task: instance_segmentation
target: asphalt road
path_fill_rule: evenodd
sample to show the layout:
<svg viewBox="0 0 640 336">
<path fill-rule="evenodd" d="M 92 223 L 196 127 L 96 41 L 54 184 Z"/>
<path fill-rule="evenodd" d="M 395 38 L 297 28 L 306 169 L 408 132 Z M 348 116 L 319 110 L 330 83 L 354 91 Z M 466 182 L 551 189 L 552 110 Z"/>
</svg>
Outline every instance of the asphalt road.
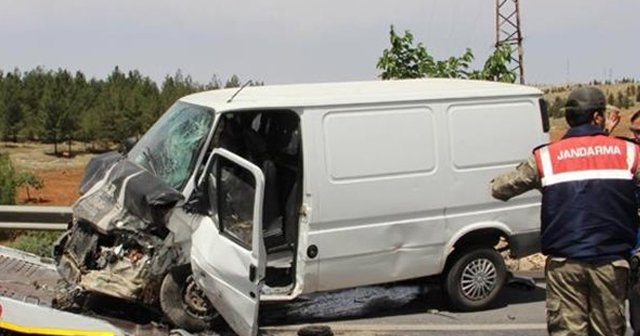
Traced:
<svg viewBox="0 0 640 336">
<path fill-rule="evenodd" d="M 392 287 L 380 287 L 379 291 L 362 289 L 345 291 L 328 298 L 324 294 L 313 298 L 309 298 L 307 302 L 294 304 L 280 311 L 262 308 L 261 329 L 265 335 L 296 335 L 301 328 L 311 325 L 325 325 L 330 327 L 335 335 L 375 336 L 398 335 L 441 335 L 445 336 L 462 335 L 476 336 L 495 335 L 541 336 L 547 335 L 545 317 L 545 283 L 541 280 L 536 280 L 531 287 L 524 286 L 520 283 L 507 286 L 501 294 L 495 307 L 486 311 L 465 313 L 452 310 L 437 287 L 424 287 L 414 284 L 408 284 Z"/>
<path fill-rule="evenodd" d="M 262 334 L 278 336 L 297 335 L 301 328 L 311 325 L 329 325 L 335 335 L 371 336 L 400 335 L 468 335 L 472 336 L 491 335 L 508 335 L 529 336 L 546 335 L 544 298 L 545 294 L 545 285 L 539 275 L 531 274 L 539 281 L 520 281 L 506 286 L 493 308 L 480 312 L 464 313 L 451 310 L 439 287 L 421 282 L 413 282 L 384 286 L 372 286 L 327 293 L 320 293 L 303 297 L 295 302 L 283 305 L 261 305 L 260 310 L 260 323 Z M 37 258 L 24 255 L 18 251 L 0 248 L 0 295 L 20 299 L 37 297 L 41 305 L 48 305 L 52 296 L 52 290 L 57 279 L 55 268 Z M 135 334 L 146 335 L 167 335 L 166 326 L 148 321 L 149 315 L 136 307 L 114 302 L 101 300 L 101 306 L 109 311 L 110 318 L 104 318 L 116 325 Z M 220 334 L 213 335 L 233 335 L 227 330 L 219 330 Z M 124 318 L 138 320 L 125 322 Z"/>
</svg>

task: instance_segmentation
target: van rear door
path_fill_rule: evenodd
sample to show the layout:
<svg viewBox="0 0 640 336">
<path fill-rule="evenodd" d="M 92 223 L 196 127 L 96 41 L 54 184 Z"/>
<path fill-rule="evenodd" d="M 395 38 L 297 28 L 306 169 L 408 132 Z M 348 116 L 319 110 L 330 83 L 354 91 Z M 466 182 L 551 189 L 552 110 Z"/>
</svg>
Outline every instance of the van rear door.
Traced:
<svg viewBox="0 0 640 336">
<path fill-rule="evenodd" d="M 265 273 L 265 250 L 262 238 L 262 210 L 264 190 L 264 176 L 259 168 L 246 160 L 224 149 L 215 149 L 207 165 L 207 173 L 202 177 L 207 181 L 201 181 L 206 188 L 206 196 L 210 209 L 210 216 L 204 216 L 203 220 L 193 235 L 191 252 L 193 275 L 198 285 L 204 292 L 213 305 L 235 332 L 242 336 L 257 335 L 258 327 L 257 321 L 259 305 L 260 293 Z"/>
</svg>

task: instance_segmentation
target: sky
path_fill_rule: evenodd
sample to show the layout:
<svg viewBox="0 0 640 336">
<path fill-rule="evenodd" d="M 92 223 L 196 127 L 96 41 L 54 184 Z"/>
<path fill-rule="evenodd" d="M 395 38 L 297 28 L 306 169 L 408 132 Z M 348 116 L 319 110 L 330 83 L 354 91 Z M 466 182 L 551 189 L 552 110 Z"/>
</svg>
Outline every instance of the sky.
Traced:
<svg viewBox="0 0 640 336">
<path fill-rule="evenodd" d="M 207 83 L 215 76 L 224 81 L 235 74 L 242 80 L 255 80 L 270 84 L 364 80 L 375 80 L 379 74 L 376 64 L 384 49 L 389 47 L 389 29 L 392 24 L 398 33 L 410 30 L 416 43 L 421 41 L 437 60 L 461 55 L 468 46 L 476 56 L 475 68 L 479 68 L 493 49 L 496 37 L 495 0 L 240 0 L 133 0 L 0 0 L 0 70 L 6 72 L 18 68 L 23 71 L 35 68 L 79 70 L 89 77 L 106 78 L 116 65 L 125 71 L 136 70 L 160 83 L 167 74 L 173 74 L 179 69 L 199 83 Z M 560 84 L 627 77 L 640 79 L 640 0 L 520 0 L 521 26 L 523 32 L 525 78 L 528 84 Z"/>
</svg>

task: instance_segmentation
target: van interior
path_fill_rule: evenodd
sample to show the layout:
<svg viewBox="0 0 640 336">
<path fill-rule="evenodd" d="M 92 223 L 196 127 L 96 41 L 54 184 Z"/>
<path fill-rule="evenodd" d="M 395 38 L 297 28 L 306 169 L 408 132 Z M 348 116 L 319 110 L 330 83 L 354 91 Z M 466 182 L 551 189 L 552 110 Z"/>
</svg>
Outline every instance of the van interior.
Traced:
<svg viewBox="0 0 640 336">
<path fill-rule="evenodd" d="M 260 168 L 265 177 L 263 215 L 263 234 L 267 257 L 265 286 L 263 290 L 264 294 L 289 294 L 295 285 L 295 269 L 299 214 L 302 198 L 302 163 L 300 122 L 298 114 L 287 110 L 252 111 L 229 112 L 221 115 L 212 143 L 214 148 L 221 147 L 238 155 Z M 241 198 L 239 202 L 247 202 Z"/>
</svg>

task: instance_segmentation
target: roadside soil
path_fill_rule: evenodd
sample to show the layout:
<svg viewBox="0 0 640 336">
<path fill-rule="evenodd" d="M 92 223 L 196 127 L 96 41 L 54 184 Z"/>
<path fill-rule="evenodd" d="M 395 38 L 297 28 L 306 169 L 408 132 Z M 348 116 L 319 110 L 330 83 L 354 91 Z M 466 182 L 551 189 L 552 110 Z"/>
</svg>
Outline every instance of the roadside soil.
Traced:
<svg viewBox="0 0 640 336">
<path fill-rule="evenodd" d="M 85 166 L 93 155 L 80 152 L 80 145 L 72 146 L 73 153 L 63 152 L 59 155 L 53 155 L 53 145 L 46 144 L 24 143 L 19 144 L 0 142 L 0 152 L 8 153 L 16 171 L 23 172 L 30 172 L 42 179 L 44 185 L 42 189 L 36 190 L 29 188 L 28 193 L 25 187 L 18 188 L 17 204 L 37 204 L 46 205 L 69 206 L 77 199 L 79 186 Z"/>
</svg>

